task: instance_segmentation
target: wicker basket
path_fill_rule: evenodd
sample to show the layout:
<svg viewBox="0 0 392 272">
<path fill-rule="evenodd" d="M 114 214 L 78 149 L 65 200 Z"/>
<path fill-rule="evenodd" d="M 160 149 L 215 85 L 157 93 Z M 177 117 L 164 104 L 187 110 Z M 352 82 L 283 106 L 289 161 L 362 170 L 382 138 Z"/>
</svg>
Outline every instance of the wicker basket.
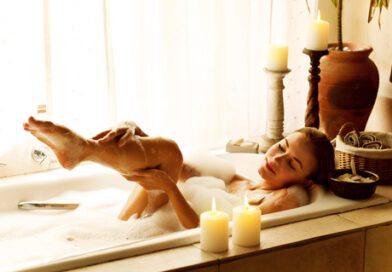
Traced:
<svg viewBox="0 0 392 272">
<path fill-rule="evenodd" d="M 344 142 L 344 138 L 347 133 L 355 129 L 351 123 L 346 123 L 341 128 L 336 138 L 335 155 L 335 165 L 336 169 L 351 168 L 351 161 L 354 161 L 356 169 L 372 171 L 380 176 L 380 184 L 392 185 L 392 148 L 378 149 L 377 150 L 359 147 L 355 147 L 347 144 Z M 365 133 L 371 133 L 377 137 L 381 141 L 383 145 L 390 147 L 392 146 L 392 133 L 370 132 Z M 360 135 L 365 132 L 359 132 Z"/>
</svg>

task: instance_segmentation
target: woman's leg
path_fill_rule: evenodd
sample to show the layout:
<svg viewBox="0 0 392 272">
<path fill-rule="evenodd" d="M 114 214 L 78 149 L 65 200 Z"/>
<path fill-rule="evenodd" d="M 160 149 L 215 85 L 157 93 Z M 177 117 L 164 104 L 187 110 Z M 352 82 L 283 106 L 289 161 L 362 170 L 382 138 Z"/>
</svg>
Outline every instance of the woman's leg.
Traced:
<svg viewBox="0 0 392 272">
<path fill-rule="evenodd" d="M 72 169 L 80 163 L 84 161 L 92 161 L 113 168 L 123 175 L 126 176 L 136 170 L 141 169 L 156 168 L 165 171 L 174 181 L 178 180 L 182 164 L 182 154 L 175 142 L 168 139 L 157 137 L 141 137 L 135 136 L 133 140 L 128 141 L 125 145 L 119 147 L 116 139 L 103 143 L 99 143 L 95 140 L 87 139 L 81 136 L 64 126 L 55 124 L 49 121 L 41 121 L 30 117 L 27 123 L 24 124 L 24 129 L 28 131 L 38 139 L 49 146 L 54 152 L 61 165 L 67 169 Z"/>
<path fill-rule="evenodd" d="M 37 120 L 31 117 L 24 125 L 24 129 L 28 131 L 38 139 L 49 146 L 55 154 L 60 164 L 67 169 L 72 169 L 80 163 L 84 161 L 93 161 L 111 167 L 125 175 L 137 169 L 148 167 L 147 162 L 143 153 L 143 148 L 134 142 L 123 147 L 119 148 L 115 140 L 105 143 L 99 144 L 95 141 L 84 138 L 66 127 L 47 121 L 43 121 Z"/>
<path fill-rule="evenodd" d="M 130 174 L 135 170 L 156 168 L 165 171 L 174 181 L 178 180 L 182 164 L 182 154 L 175 142 L 163 138 L 141 137 L 136 137 L 119 148 L 116 138 L 115 140 L 104 143 L 98 143 L 97 141 L 86 139 L 69 129 L 63 126 L 54 124 L 48 121 L 40 121 L 30 117 L 27 123 L 24 124 L 24 129 L 29 132 L 52 149 L 61 165 L 65 168 L 72 169 L 81 162 L 86 161 L 92 161 L 112 168 L 116 170 L 125 177 Z M 128 215 L 122 218 L 127 220 L 133 212 L 140 214 L 144 209 L 148 201 L 148 194 L 137 184 L 138 189 L 133 192 L 134 200 L 128 202 L 124 208 L 122 214 Z M 157 197 L 153 202 L 153 206 L 156 208 L 166 203 L 168 198 L 165 195 Z"/>
<path fill-rule="evenodd" d="M 138 217 L 140 217 L 143 211 L 144 211 L 148 204 L 148 194 L 146 190 L 144 190 L 144 188 L 137 184 L 136 183 L 125 205 L 119 215 L 118 218 L 125 221 L 129 219 L 134 213 Z"/>
<path fill-rule="evenodd" d="M 150 192 L 145 190 L 144 188 L 137 184 L 135 186 L 127 201 L 119 215 L 118 218 L 125 221 L 129 219 L 133 214 L 136 214 L 138 218 L 142 215 L 143 211 L 147 208 L 147 213 L 153 212 L 168 202 L 168 198 L 166 193 L 162 192 L 157 195 L 154 195 L 154 192 Z"/>
</svg>

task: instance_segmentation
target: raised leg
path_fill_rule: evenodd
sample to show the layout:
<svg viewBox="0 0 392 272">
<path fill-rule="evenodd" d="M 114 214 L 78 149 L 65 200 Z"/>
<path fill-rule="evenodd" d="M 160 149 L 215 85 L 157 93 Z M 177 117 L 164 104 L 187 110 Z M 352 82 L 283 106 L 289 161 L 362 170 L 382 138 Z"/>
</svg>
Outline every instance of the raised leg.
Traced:
<svg viewBox="0 0 392 272">
<path fill-rule="evenodd" d="M 165 171 L 174 181 L 178 180 L 182 164 L 182 155 L 176 143 L 168 139 L 157 137 L 141 137 L 135 136 L 134 139 L 119 147 L 116 139 L 103 143 L 99 143 L 95 140 L 87 139 L 79 135 L 68 128 L 48 121 L 41 121 L 30 117 L 24 125 L 24 129 L 28 131 L 38 139 L 49 146 L 54 152 L 59 162 L 64 168 L 71 169 L 83 161 L 91 161 L 108 166 L 116 170 L 125 177 L 131 174 L 134 170 L 155 168 Z M 119 217 L 127 220 L 134 213 L 140 214 L 148 204 L 149 198 L 147 192 L 137 184 L 138 188 L 134 191 Z M 168 202 L 168 197 L 163 193 L 156 196 L 152 201 L 152 207 L 157 208 Z"/>
<path fill-rule="evenodd" d="M 173 180 L 177 181 L 178 179 L 182 164 L 182 155 L 176 143 L 171 140 L 159 137 L 140 137 L 136 136 L 120 147 L 117 142 L 117 138 L 105 143 L 100 143 L 94 140 L 84 138 L 68 128 L 48 121 L 41 121 L 30 117 L 24 125 L 24 129 L 29 132 L 52 149 L 60 163 L 64 168 L 71 169 L 83 161 L 91 161 L 108 166 L 116 170 L 121 174 L 125 176 L 132 174 L 134 170 L 155 168 L 165 171 Z"/>
</svg>

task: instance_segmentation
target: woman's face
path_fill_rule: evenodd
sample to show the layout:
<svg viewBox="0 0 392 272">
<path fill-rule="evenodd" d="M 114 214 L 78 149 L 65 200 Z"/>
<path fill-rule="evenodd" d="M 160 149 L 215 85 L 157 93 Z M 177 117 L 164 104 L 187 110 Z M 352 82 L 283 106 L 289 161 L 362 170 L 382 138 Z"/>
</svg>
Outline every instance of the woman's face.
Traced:
<svg viewBox="0 0 392 272">
<path fill-rule="evenodd" d="M 259 174 L 263 179 L 265 184 L 271 189 L 276 189 L 295 184 L 304 184 L 308 182 L 307 177 L 317 168 L 317 161 L 313 154 L 311 147 L 304 134 L 299 132 L 295 132 L 269 148 L 265 155 L 265 159 L 259 169 Z"/>
</svg>

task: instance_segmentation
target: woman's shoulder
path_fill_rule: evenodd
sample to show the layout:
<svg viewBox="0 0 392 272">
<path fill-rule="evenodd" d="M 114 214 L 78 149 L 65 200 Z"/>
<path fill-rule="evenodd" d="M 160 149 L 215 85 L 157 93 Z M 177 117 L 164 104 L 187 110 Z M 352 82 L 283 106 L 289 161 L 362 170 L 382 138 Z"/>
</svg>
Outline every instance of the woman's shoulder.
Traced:
<svg viewBox="0 0 392 272">
<path fill-rule="evenodd" d="M 264 214 L 286 210 L 303 206 L 309 203 L 309 197 L 305 188 L 300 186 L 294 185 L 293 186 L 272 190 L 267 191 L 269 192 L 265 197 L 259 206 Z"/>
<path fill-rule="evenodd" d="M 293 184 L 295 185 L 291 185 L 287 187 L 288 190 L 297 191 L 307 192 L 307 190 L 304 186 L 297 184 Z"/>
<path fill-rule="evenodd" d="M 292 185 L 288 187 L 287 188 L 287 193 L 290 198 L 293 198 L 297 200 L 299 204 L 299 206 L 303 206 L 304 205 L 309 204 L 310 199 L 309 194 L 307 190 L 304 186 L 296 184 L 297 185 Z"/>
</svg>

